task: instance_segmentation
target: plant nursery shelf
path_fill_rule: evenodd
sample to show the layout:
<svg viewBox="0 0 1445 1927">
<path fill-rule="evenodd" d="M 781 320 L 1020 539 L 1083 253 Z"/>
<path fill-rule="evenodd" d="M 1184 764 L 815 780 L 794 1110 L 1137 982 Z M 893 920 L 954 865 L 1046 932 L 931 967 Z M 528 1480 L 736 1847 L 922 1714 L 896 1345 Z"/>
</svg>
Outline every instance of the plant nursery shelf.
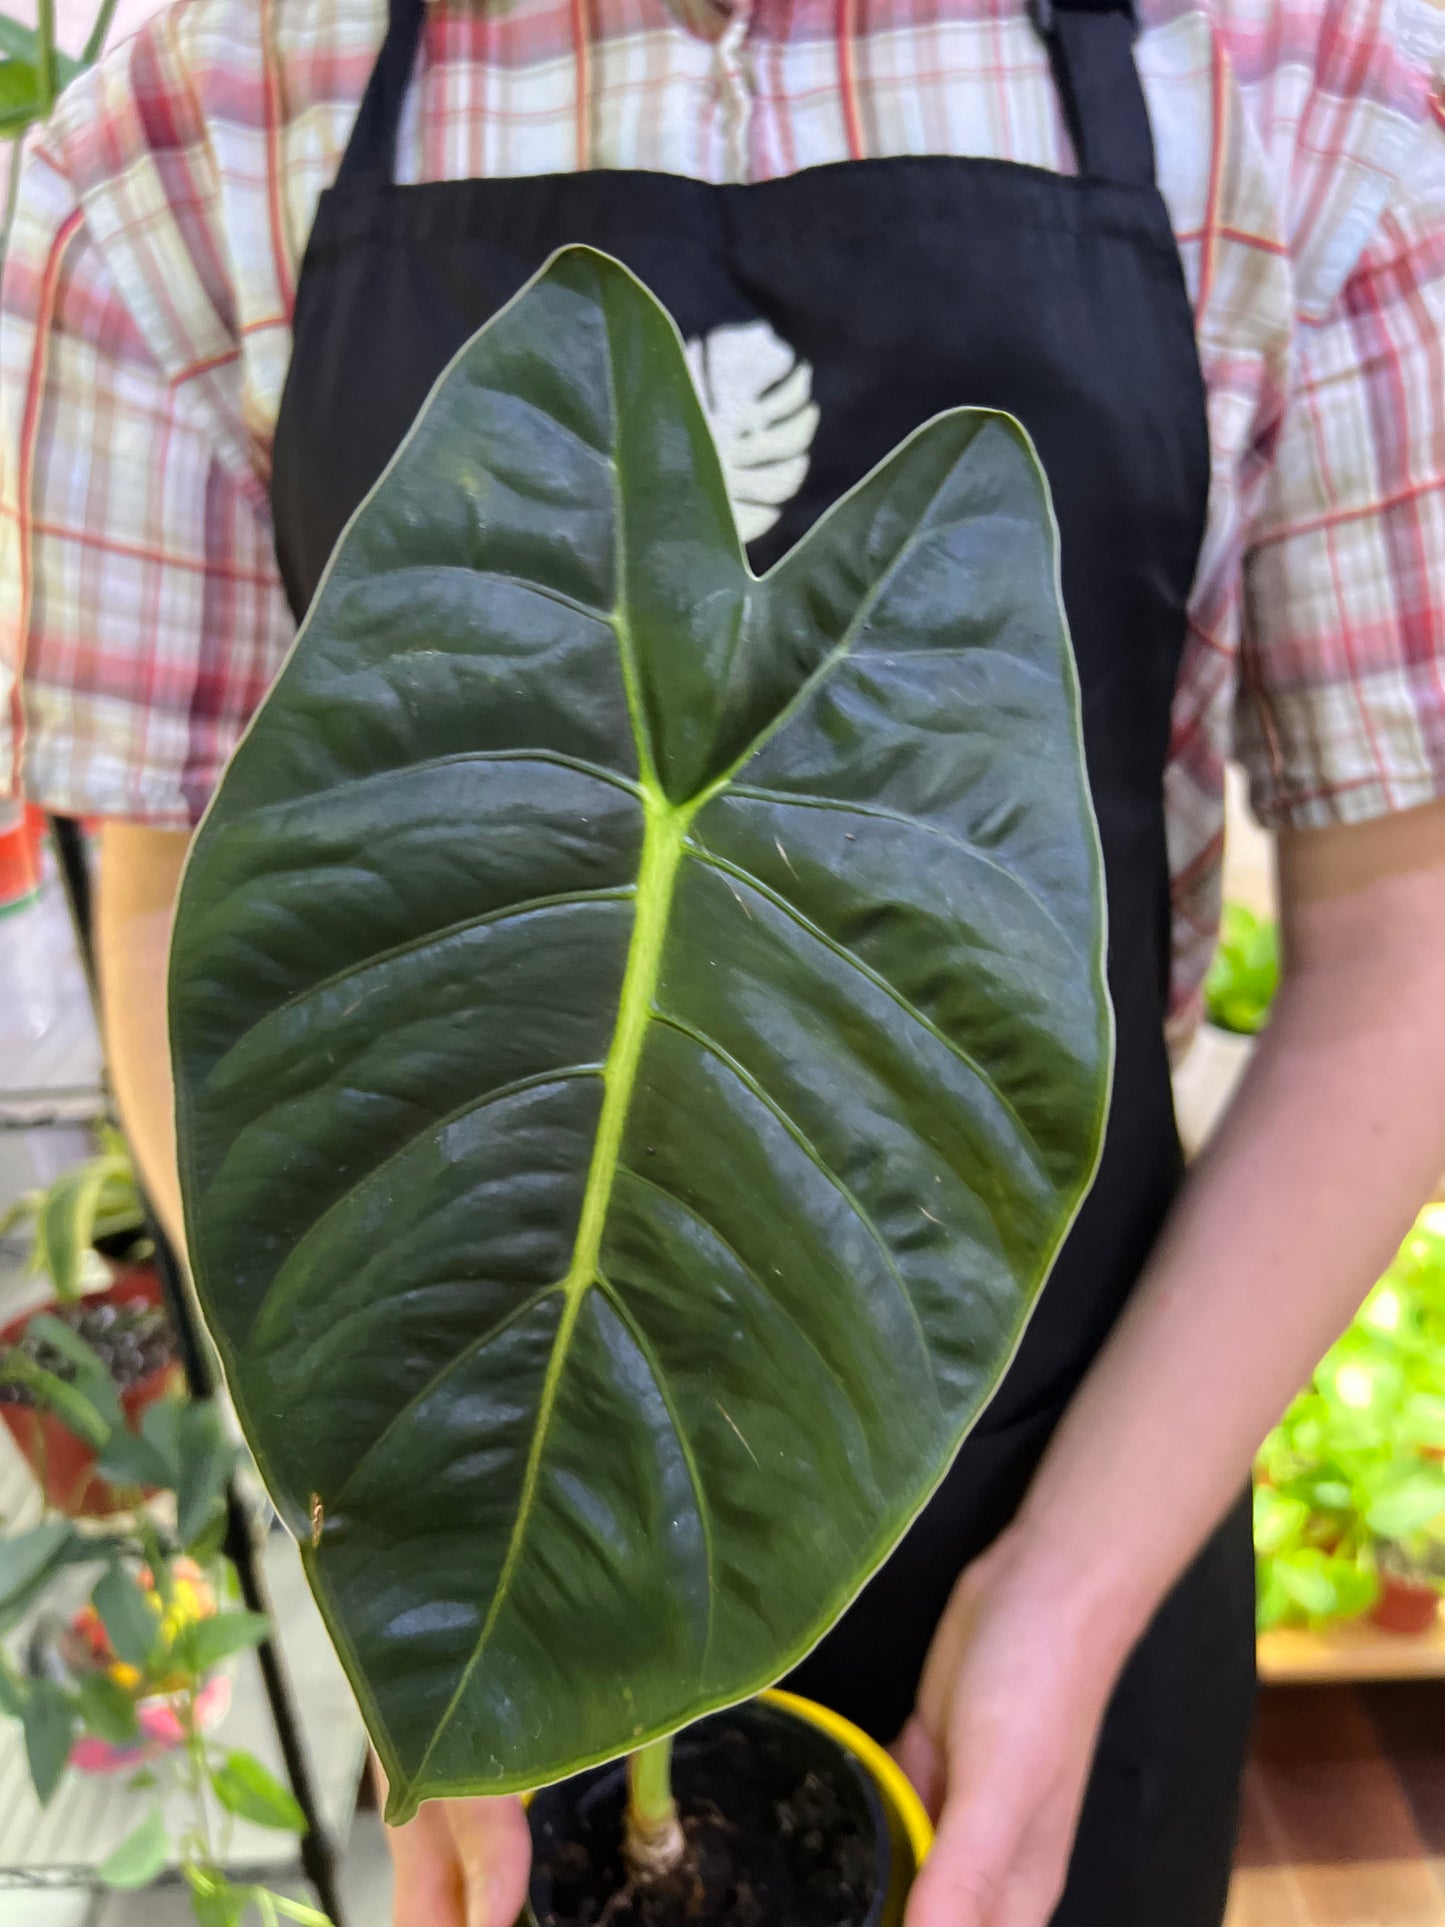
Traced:
<svg viewBox="0 0 1445 1927">
<path fill-rule="evenodd" d="M 1432 1631 L 1410 1637 L 1383 1631 L 1365 1622 L 1348 1623 L 1319 1632 L 1276 1628 L 1261 1635 L 1257 1646 L 1260 1678 L 1265 1684 L 1300 1684 L 1445 1678 L 1445 1615 L 1443 1611 Z"/>
</svg>

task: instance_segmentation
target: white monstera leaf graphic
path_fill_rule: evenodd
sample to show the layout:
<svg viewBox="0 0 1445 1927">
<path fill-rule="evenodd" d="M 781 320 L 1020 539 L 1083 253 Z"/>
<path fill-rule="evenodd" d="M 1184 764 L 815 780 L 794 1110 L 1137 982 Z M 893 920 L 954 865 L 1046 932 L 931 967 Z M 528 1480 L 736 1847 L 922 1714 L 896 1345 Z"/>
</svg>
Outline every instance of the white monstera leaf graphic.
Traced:
<svg viewBox="0 0 1445 1927">
<path fill-rule="evenodd" d="M 770 530 L 804 481 L 820 413 L 812 399 L 812 371 L 763 319 L 724 325 L 686 344 L 687 357 L 718 447 L 741 541 L 749 544 Z"/>
</svg>

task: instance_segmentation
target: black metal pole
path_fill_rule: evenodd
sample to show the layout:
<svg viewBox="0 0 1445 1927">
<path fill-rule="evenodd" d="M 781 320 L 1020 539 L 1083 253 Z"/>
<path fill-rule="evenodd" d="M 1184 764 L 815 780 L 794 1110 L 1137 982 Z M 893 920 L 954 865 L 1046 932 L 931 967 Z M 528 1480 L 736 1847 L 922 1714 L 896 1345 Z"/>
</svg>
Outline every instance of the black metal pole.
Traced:
<svg viewBox="0 0 1445 1927">
<path fill-rule="evenodd" d="M 50 816 L 47 821 L 75 937 L 77 949 L 90 992 L 92 1007 L 99 1023 L 100 1002 L 93 944 L 93 915 L 91 880 L 83 830 L 74 818 Z"/>
<path fill-rule="evenodd" d="M 268 1636 L 255 1650 L 290 1786 L 307 1824 L 300 1842 L 301 1861 L 323 1912 L 339 1927 L 343 1925 L 335 1851 L 321 1815 L 288 1676 L 274 1641 Z M 227 1550 L 237 1571 L 244 1605 L 274 1624 L 265 1574 L 246 1507 L 233 1482 L 227 1488 Z"/>
<path fill-rule="evenodd" d="M 303 1868 L 323 1909 L 338 1927 L 343 1927 L 335 1855 L 320 1812 L 290 1683 L 274 1641 L 268 1637 L 255 1648 L 263 1685 L 291 1789 L 307 1823 L 300 1845 Z M 190 1289 L 176 1255 L 152 1211 L 146 1209 L 154 1242 L 156 1267 L 191 1397 L 214 1398 L 217 1388 L 216 1372 Z M 61 878 L 98 1024 L 101 1009 L 94 952 L 91 878 L 83 830 L 74 819 L 52 816 L 48 820 Z M 246 1504 L 233 1478 L 226 1490 L 227 1529 L 225 1551 L 236 1569 L 244 1604 L 274 1624 L 262 1559 Z"/>
</svg>

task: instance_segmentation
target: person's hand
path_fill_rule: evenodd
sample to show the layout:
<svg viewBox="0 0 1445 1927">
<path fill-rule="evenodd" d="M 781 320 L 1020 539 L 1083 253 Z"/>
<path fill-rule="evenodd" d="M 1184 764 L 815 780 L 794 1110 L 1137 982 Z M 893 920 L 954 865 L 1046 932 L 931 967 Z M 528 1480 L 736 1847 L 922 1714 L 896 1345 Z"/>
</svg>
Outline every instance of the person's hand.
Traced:
<svg viewBox="0 0 1445 1927">
<path fill-rule="evenodd" d="M 1007 1535 L 963 1573 L 930 1647 L 915 1710 L 892 1750 L 937 1822 L 937 1838 L 910 1895 L 905 1927 L 1046 1927 L 1062 1890 L 1100 1722 L 1129 1638 L 1077 1598 L 1056 1573 L 1047 1584 L 1016 1541 Z"/>
<path fill-rule="evenodd" d="M 513 1927 L 525 1901 L 530 1865 L 530 1836 L 521 1800 L 510 1797 L 436 1800 L 423 1803 L 412 1821 L 385 1830 L 393 1866 L 393 1927 Z M 373 1760 L 373 1769 L 383 1801 L 386 1787 L 379 1765 Z"/>
</svg>

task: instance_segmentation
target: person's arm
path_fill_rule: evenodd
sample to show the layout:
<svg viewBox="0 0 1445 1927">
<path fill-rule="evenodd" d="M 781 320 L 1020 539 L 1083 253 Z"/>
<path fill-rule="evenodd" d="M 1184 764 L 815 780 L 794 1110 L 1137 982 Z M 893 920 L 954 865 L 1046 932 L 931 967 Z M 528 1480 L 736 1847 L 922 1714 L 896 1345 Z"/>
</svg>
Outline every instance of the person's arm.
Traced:
<svg viewBox="0 0 1445 1927">
<path fill-rule="evenodd" d="M 176 1149 L 166 1005 L 167 955 L 178 887 L 190 839 L 188 832 L 156 829 L 122 822 L 106 822 L 100 834 L 95 941 L 108 1066 L 118 1107 L 141 1178 L 162 1226 L 178 1252 L 184 1248 Z"/>
<path fill-rule="evenodd" d="M 1154 1610 L 1237 1494 L 1261 1439 L 1356 1309 L 1445 1170 L 1445 803 L 1358 826 L 1282 834 L 1279 854 L 1284 974 L 1272 1017 L 1236 1100 L 1195 1167 L 1133 1302 L 1067 1413 L 1014 1526 L 962 1579 L 935 1639 L 914 1718 L 898 1745 L 906 1767 L 943 1808 L 936 1847 L 913 1892 L 907 1927 L 1044 1927 L 1061 1885 L 1101 1713 L 1120 1667 Z"/>
</svg>

